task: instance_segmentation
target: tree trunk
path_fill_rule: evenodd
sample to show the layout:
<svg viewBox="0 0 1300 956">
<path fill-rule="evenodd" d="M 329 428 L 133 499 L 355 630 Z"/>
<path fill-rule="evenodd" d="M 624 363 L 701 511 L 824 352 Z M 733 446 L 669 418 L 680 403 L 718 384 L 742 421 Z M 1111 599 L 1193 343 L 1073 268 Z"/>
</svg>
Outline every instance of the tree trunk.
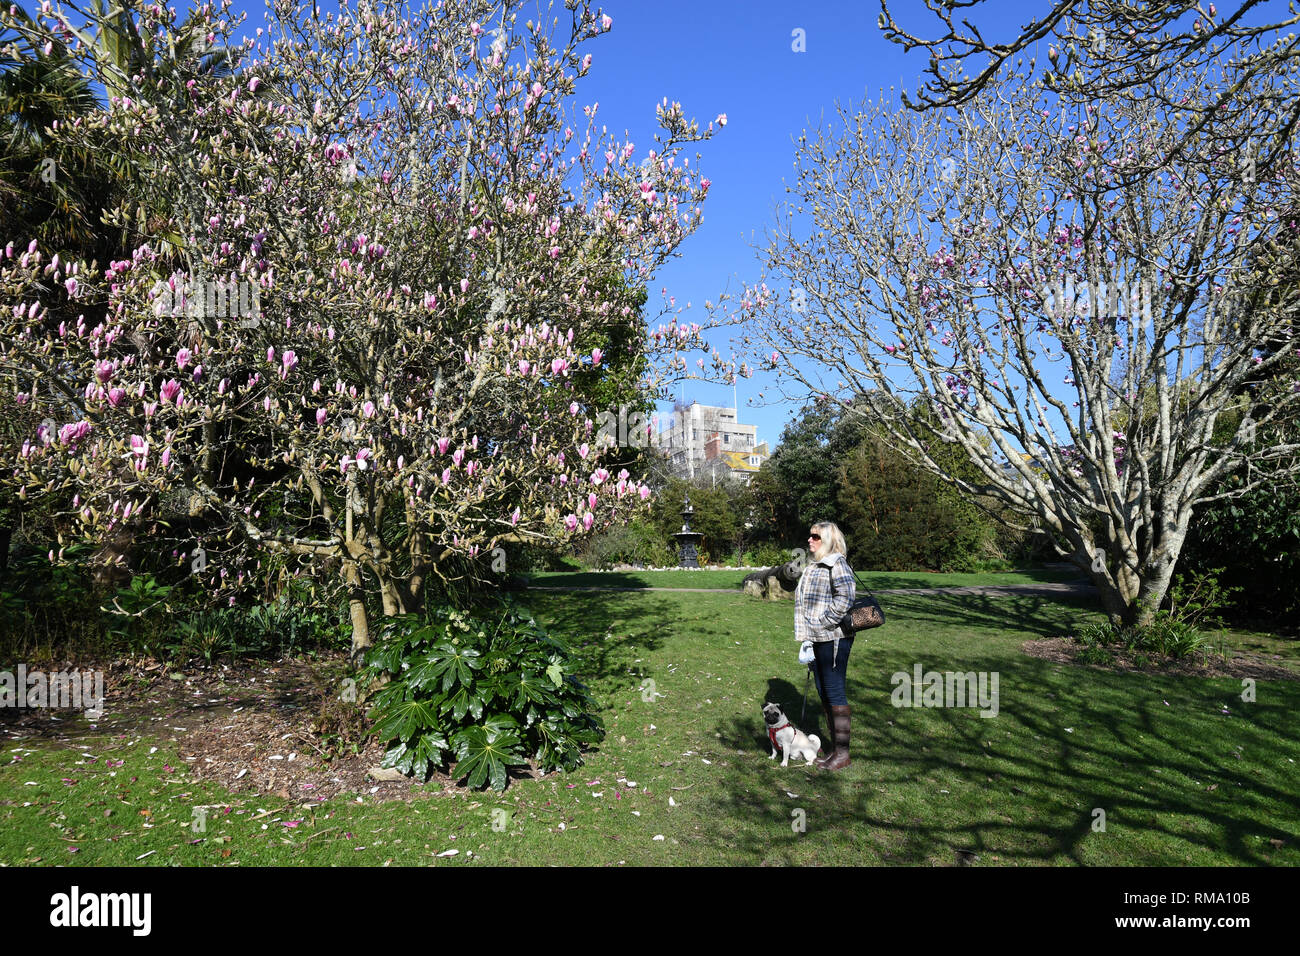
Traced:
<svg viewBox="0 0 1300 956">
<path fill-rule="evenodd" d="M 354 660 L 358 659 L 372 644 L 365 602 L 365 595 L 359 567 L 356 561 L 349 558 L 344 560 L 342 570 L 348 596 L 350 617 L 353 629 L 352 633 L 351 656 Z"/>
<path fill-rule="evenodd" d="M 1115 625 L 1145 627 L 1151 624 L 1167 593 L 1187 531 L 1185 523 L 1168 526 L 1163 537 L 1163 546 L 1153 550 L 1142 558 L 1139 573 L 1134 573 L 1127 567 L 1120 567 L 1112 574 L 1110 568 L 1098 572 L 1094 566 L 1083 563 L 1098 590 L 1103 609 Z"/>
<path fill-rule="evenodd" d="M 389 617 L 408 613 L 411 609 L 408 603 L 408 592 L 399 581 L 389 578 L 381 581 L 381 596 L 384 616 Z"/>
</svg>

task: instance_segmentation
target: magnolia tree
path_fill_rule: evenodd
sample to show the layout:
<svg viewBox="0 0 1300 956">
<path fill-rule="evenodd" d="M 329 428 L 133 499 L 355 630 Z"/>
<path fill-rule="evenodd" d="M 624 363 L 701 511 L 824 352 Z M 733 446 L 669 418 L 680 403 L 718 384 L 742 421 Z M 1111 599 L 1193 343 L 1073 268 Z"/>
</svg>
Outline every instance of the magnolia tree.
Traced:
<svg viewBox="0 0 1300 956">
<path fill-rule="evenodd" d="M 1279 424 L 1295 414 L 1300 396 L 1293 376 L 1276 376 L 1296 355 L 1297 170 L 1293 154 L 1264 170 L 1235 149 L 1250 133 L 1233 125 L 1245 111 L 1225 111 L 1224 125 L 1205 121 L 1204 99 L 1241 79 L 1238 94 L 1274 117 L 1297 101 L 1293 74 L 1244 79 L 1229 68 L 1170 71 L 1180 95 L 1103 102 L 1075 109 L 1025 83 L 1000 81 L 952 110 L 840 109 L 838 126 L 800 139 L 794 196 L 765 253 L 772 280 L 749 291 L 747 343 L 777 369 L 785 389 L 843 402 L 853 414 L 875 418 L 914 460 L 973 496 L 991 498 L 1031 527 L 1050 530 L 1062 551 L 1092 576 L 1113 619 L 1146 624 L 1165 594 L 1196 504 L 1212 499 L 1218 477 L 1236 471 L 1255 487 L 1267 462 L 1270 482 L 1300 472 L 1300 446 L 1280 438 Z M 943 467 L 938 442 L 957 443 L 974 465 L 977 478 Z M 1153 157 L 1179 156 L 1162 172 L 1148 172 Z M 1187 121 L 1194 116 L 1201 125 L 1188 139 Z"/>
<path fill-rule="evenodd" d="M 336 570 L 348 593 L 355 651 L 371 643 L 365 596 L 377 593 L 387 616 L 419 609 L 428 584 L 508 541 L 559 544 L 627 517 L 650 493 L 631 475 L 602 468 L 586 396 L 610 364 L 650 358 L 650 370 L 678 365 L 700 337 L 673 324 L 654 339 L 638 334 L 645 281 L 695 227 L 708 185 L 682 148 L 711 135 L 666 102 L 658 110 L 663 131 L 643 154 L 599 125 L 594 104 L 577 113 L 570 96 L 593 60 L 583 48 L 613 26 L 610 16 L 570 0 L 561 30 L 516 20 L 512 4 L 464 0 L 416 10 L 398 2 L 364 3 L 321 18 L 279 2 L 267 33 L 240 43 L 222 8 L 204 7 L 179 27 L 162 6 L 142 9 L 128 42 L 221 46 L 236 66 L 231 76 L 196 76 L 164 59 L 109 84 L 91 50 L 96 19 L 77 24 L 45 6 L 33 48 L 62 43 L 111 94 L 104 112 L 61 129 L 59 135 L 116 150 L 136 171 L 123 215 L 147 208 L 140 244 L 109 263 L 70 262 L 15 235 L 0 252 L 0 364 L 6 403 L 35 425 L 8 462 L 20 497 L 73 493 L 67 534 L 95 539 L 159 535 L 175 500 L 210 532 L 180 556 L 215 591 L 235 592 L 254 560 L 271 554 Z M 627 341 L 636 355 L 605 356 L 601 343 Z"/>
</svg>

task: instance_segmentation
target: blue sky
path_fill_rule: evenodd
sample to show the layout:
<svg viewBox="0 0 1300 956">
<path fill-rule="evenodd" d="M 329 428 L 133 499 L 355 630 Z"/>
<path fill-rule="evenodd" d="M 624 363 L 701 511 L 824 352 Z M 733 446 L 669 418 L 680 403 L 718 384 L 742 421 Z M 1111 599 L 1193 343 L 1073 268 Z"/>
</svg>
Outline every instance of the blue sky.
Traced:
<svg viewBox="0 0 1300 956">
<path fill-rule="evenodd" d="M 791 177 L 795 142 L 800 133 L 831 114 L 836 100 L 858 102 L 902 85 L 914 89 L 929 58 L 924 52 L 904 53 L 901 47 L 885 41 L 875 21 L 881 8 L 870 0 L 794 3 L 773 0 L 708 2 L 697 0 L 609 0 L 602 7 L 615 21 L 612 30 L 585 47 L 593 56 L 592 72 L 577 87 L 577 107 L 598 101 L 601 120 L 619 134 L 626 128 L 642 158 L 656 129 L 655 107 L 664 97 L 681 103 L 686 114 L 705 124 L 725 112 L 728 126 L 700 148 L 702 172 L 713 181 L 700 228 L 681 248 L 681 257 L 665 266 L 651 284 L 651 308 L 660 302 L 660 289 L 693 306 L 683 320 L 705 323 L 704 303 L 760 277 L 756 250 Z M 772 398 L 774 377 L 760 373 L 737 382 L 740 422 L 758 425 L 758 438 L 774 445 L 799 404 L 761 404 L 760 390 Z M 1010 39 L 1042 4 L 999 1 L 979 11 L 979 24 L 991 38 Z M 689 380 L 678 387 L 678 394 L 711 405 L 732 405 L 732 387 Z M 912 0 L 899 0 L 895 5 L 905 24 L 933 33 L 933 19 Z M 263 4 L 257 0 L 236 0 L 235 9 L 248 12 L 247 31 L 263 23 Z M 729 355 L 731 332 L 714 332 L 709 344 Z M 339 9 L 336 0 L 318 0 L 321 13 Z M 795 51 L 796 31 L 802 31 L 804 52 Z"/>
<path fill-rule="evenodd" d="M 859 101 L 905 81 L 912 87 L 927 61 L 884 40 L 876 24 L 879 6 L 868 2 L 805 3 L 705 3 L 676 0 L 615 2 L 604 7 L 615 20 L 612 32 L 593 45 L 593 69 L 580 98 L 599 100 L 603 119 L 615 130 L 627 129 L 647 143 L 654 126 L 654 105 L 666 96 L 704 123 L 725 112 L 728 126 L 700 149 L 702 171 L 713 181 L 700 228 L 682 247 L 682 257 L 662 269 L 652 287 L 652 303 L 663 285 L 680 302 L 692 302 L 693 321 L 705 322 L 703 303 L 760 276 L 756 249 L 792 174 L 794 139 L 832 110 L 835 101 Z M 761 404 L 757 392 L 772 393 L 773 376 L 761 374 L 738 381 L 739 420 L 758 425 L 758 437 L 775 445 L 783 426 L 798 409 L 794 404 Z M 687 380 L 678 393 L 710 405 L 731 405 L 731 387 Z M 725 354 L 730 348 L 728 333 L 714 333 L 712 344 Z M 795 30 L 802 30 L 806 51 L 795 53 Z"/>
</svg>

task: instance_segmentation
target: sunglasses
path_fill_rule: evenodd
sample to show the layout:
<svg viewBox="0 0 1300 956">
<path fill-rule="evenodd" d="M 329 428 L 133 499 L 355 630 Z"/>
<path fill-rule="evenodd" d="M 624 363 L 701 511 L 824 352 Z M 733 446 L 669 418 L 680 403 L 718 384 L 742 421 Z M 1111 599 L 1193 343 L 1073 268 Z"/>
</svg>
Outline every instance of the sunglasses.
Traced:
<svg viewBox="0 0 1300 956">
<path fill-rule="evenodd" d="M 821 541 L 821 536 L 817 534 L 809 534 L 809 540 Z"/>
</svg>

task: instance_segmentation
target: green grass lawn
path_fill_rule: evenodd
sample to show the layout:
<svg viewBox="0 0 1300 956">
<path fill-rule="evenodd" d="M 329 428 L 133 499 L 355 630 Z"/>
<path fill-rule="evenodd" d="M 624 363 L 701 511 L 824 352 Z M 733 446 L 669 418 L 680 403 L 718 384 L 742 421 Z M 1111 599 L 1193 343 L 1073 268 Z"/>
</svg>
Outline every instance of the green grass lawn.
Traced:
<svg viewBox="0 0 1300 956">
<path fill-rule="evenodd" d="M 654 587 L 720 589 L 740 589 L 749 570 L 681 570 L 662 571 L 606 572 L 535 572 L 528 575 L 529 583 L 536 586 L 567 587 Z M 861 572 L 858 576 L 870 589 L 902 589 L 1029 584 L 1080 580 L 1082 576 L 1077 570 L 1053 568 L 1003 572 L 965 573 L 871 572 Z"/>
<path fill-rule="evenodd" d="M 837 775 L 771 760 L 759 710 L 766 699 L 778 700 L 797 721 L 805 671 L 795 660 L 790 603 L 772 604 L 731 593 L 534 593 L 529 596 L 539 620 L 572 642 L 602 709 L 608 737 L 579 772 L 513 782 L 505 794 L 424 791 L 411 803 L 374 804 L 369 793 L 350 794 L 310 811 L 268 795 L 235 797 L 192 779 L 176 754 L 146 739 L 83 739 L 84 749 L 51 749 L 9 740 L 0 751 L 0 861 L 10 864 L 135 865 L 143 865 L 698 864 L 952 864 L 959 850 L 977 853 L 976 865 L 1243 865 L 1300 863 L 1300 757 L 1294 715 L 1300 711 L 1300 682 L 1260 682 L 1255 703 L 1242 703 L 1240 682 L 1126 673 L 1051 663 L 1021 653 L 1026 639 L 1059 635 L 1096 612 L 1060 598 L 899 596 L 885 602 L 890 624 L 859 639 L 849 665 L 854 764 Z M 891 706 L 892 673 L 924 669 L 999 673 L 998 716 L 983 719 L 976 709 L 904 709 Z M 824 735 L 814 690 L 803 729 Z M 205 833 L 193 833 L 194 806 L 209 805 Z"/>
</svg>

